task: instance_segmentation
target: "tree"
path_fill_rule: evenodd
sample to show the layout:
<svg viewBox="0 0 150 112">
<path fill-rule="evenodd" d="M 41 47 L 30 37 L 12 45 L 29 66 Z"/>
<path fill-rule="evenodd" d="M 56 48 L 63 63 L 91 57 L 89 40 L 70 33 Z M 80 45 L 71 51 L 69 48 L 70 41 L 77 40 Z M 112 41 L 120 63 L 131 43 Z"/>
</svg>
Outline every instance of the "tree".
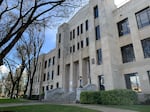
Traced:
<svg viewBox="0 0 150 112">
<path fill-rule="evenodd" d="M 67 15 L 73 10 L 70 9 L 74 9 L 81 0 L 11 0 L 13 1 L 7 0 L 0 0 L 0 27 L 1 25 L 0 32 L 0 46 L 1 50 L 0 55 L 0 65 L 3 64 L 3 60 L 4 58 L 10 51 L 20 39 L 25 32 L 28 27 L 33 24 L 39 24 L 43 23 L 43 21 L 54 18 L 55 17 L 63 17 Z"/>
</svg>

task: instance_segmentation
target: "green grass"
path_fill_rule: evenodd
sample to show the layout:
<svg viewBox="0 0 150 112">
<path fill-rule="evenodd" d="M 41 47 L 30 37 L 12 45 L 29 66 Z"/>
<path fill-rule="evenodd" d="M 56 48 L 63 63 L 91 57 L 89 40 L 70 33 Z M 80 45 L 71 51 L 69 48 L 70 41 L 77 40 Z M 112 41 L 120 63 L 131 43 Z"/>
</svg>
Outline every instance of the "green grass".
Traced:
<svg viewBox="0 0 150 112">
<path fill-rule="evenodd" d="M 150 105 L 110 105 L 112 106 L 107 106 L 110 107 L 116 108 L 125 109 L 132 110 L 140 112 L 150 112 Z"/>
<path fill-rule="evenodd" d="M 87 109 L 73 106 L 69 106 L 57 105 L 43 104 L 45 105 L 39 105 L 25 106 L 10 107 L 4 108 L 0 108 L 0 112 L 4 111 L 19 112 L 97 112 L 99 111 Z"/>
<path fill-rule="evenodd" d="M 0 104 L 13 103 L 18 103 L 27 102 L 27 100 L 21 99 L 0 99 Z"/>
</svg>

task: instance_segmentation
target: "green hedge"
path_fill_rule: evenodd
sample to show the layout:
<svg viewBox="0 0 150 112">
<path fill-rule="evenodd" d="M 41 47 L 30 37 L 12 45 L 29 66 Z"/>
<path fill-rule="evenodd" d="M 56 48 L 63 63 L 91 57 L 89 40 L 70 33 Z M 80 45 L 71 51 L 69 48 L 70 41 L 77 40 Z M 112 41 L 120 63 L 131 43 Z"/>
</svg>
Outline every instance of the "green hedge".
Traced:
<svg viewBox="0 0 150 112">
<path fill-rule="evenodd" d="M 129 90 L 111 90 L 109 91 L 105 91 L 89 92 L 82 92 L 80 96 L 80 102 L 84 104 L 98 104 L 113 105 L 125 105 L 136 104 L 137 102 L 137 93 L 133 91 Z"/>
</svg>

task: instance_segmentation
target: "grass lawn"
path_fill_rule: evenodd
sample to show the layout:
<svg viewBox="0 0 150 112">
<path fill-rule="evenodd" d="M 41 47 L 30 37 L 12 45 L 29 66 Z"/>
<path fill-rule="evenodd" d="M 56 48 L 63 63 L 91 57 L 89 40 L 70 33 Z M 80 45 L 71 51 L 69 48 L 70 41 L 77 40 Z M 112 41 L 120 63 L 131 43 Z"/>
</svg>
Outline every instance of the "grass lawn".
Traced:
<svg viewBox="0 0 150 112">
<path fill-rule="evenodd" d="M 10 107 L 4 108 L 0 108 L 0 112 L 6 111 L 13 112 L 99 112 L 99 111 L 87 109 L 73 106 L 69 106 L 55 105 L 45 104 L 43 105 L 39 105 L 25 106 Z"/>
<path fill-rule="evenodd" d="M 134 110 L 140 112 L 150 112 L 150 105 L 126 105 L 128 106 L 122 105 L 114 105 L 112 106 L 113 105 L 107 107 L 119 108 L 122 109 Z"/>
<path fill-rule="evenodd" d="M 18 103 L 25 102 L 29 102 L 27 100 L 21 99 L 0 99 L 0 104 L 13 103 Z"/>
</svg>

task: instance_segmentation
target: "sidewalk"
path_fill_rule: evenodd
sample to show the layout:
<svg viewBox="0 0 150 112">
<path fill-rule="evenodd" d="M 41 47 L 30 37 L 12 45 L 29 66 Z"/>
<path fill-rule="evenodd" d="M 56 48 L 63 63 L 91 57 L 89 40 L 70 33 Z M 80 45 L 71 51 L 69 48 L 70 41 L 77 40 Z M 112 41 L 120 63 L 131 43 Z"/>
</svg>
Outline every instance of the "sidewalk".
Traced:
<svg viewBox="0 0 150 112">
<path fill-rule="evenodd" d="M 134 111 L 128 110 L 120 109 L 108 107 L 103 106 L 99 105 L 92 105 L 78 104 L 60 104 L 60 105 L 75 106 L 85 108 L 91 109 L 104 112 L 136 112 L 138 111 Z M 39 105 L 50 104 L 52 103 L 42 102 L 33 102 L 29 103 L 25 103 L 13 104 L 0 104 L 0 107 L 7 107 L 22 106 L 35 105 Z"/>
</svg>

